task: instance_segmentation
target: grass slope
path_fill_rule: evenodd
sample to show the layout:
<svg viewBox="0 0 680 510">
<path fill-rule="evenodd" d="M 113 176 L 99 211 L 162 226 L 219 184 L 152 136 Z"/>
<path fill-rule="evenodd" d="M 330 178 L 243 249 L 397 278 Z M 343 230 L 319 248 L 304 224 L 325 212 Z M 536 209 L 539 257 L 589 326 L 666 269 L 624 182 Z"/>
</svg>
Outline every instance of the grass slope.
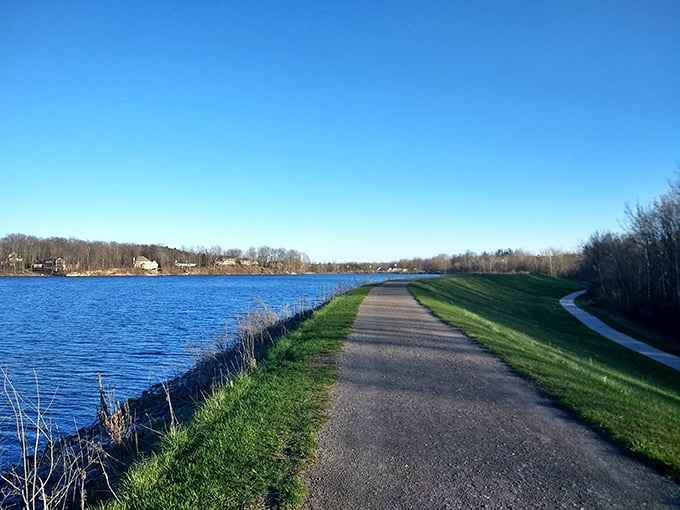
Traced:
<svg viewBox="0 0 680 510">
<path fill-rule="evenodd" d="M 209 398 L 187 426 L 179 428 L 164 438 L 160 451 L 144 462 L 133 467 L 127 475 L 117 501 L 108 504 L 107 509 L 198 509 L 293 508 L 301 502 L 305 490 L 298 477 L 301 467 L 313 454 L 315 446 L 314 433 L 323 420 L 329 396 L 329 389 L 335 378 L 335 369 L 327 354 L 339 349 L 349 332 L 360 304 L 371 287 L 363 287 L 334 300 L 316 313 L 297 330 L 283 338 L 272 348 L 258 368 L 240 376 Z"/>
<path fill-rule="evenodd" d="M 573 410 L 582 418 L 609 434 L 636 454 L 652 461 L 675 476 L 680 478 L 680 373 L 611 342 L 591 331 L 559 306 L 559 298 L 580 288 L 576 282 L 535 275 L 472 275 L 468 276 L 423 280 L 412 283 L 409 288 L 416 298 L 443 320 L 457 327 L 531 380 L 560 403 Z"/>
<path fill-rule="evenodd" d="M 587 295 L 581 295 L 574 301 L 578 306 L 610 326 L 636 339 L 677 356 L 680 356 L 680 339 L 675 336 L 653 329 L 648 325 L 638 322 L 636 322 L 621 315 L 598 306 L 592 303 Z"/>
</svg>

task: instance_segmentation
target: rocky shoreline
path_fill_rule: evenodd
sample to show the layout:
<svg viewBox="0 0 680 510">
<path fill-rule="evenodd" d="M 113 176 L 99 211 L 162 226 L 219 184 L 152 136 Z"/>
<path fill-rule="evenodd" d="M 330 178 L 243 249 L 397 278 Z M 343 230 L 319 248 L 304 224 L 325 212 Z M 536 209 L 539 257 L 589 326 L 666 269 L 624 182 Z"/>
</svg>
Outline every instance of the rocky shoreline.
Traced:
<svg viewBox="0 0 680 510">
<path fill-rule="evenodd" d="M 165 433 L 189 419 L 205 398 L 210 395 L 215 387 L 226 383 L 240 372 L 255 366 L 277 339 L 296 329 L 316 311 L 318 308 L 301 311 L 290 317 L 257 327 L 243 330 L 234 347 L 208 352 L 187 372 L 170 380 L 152 386 L 138 397 L 119 403 L 107 402 L 107 396 L 100 383 L 101 405 L 97 422 L 79 430 L 73 435 L 60 438 L 50 438 L 46 448 L 34 458 L 28 457 L 25 466 L 15 466 L 3 473 L 0 482 L 0 506 L 8 510 L 23 508 L 30 491 L 35 491 L 37 487 L 26 487 L 26 480 L 36 479 L 41 485 L 38 489 L 48 494 L 66 490 L 67 507 L 80 507 L 85 500 L 89 504 L 111 498 L 114 494 L 113 490 L 129 465 L 150 455 Z M 256 319 L 251 325 L 258 325 Z"/>
</svg>

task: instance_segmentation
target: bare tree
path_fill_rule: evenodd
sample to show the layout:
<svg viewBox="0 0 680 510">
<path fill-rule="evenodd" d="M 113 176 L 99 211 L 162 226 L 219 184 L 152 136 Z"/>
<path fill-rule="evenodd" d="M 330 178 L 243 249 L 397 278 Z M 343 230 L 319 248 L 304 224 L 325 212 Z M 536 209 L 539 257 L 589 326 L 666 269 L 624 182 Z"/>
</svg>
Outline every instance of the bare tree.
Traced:
<svg viewBox="0 0 680 510">
<path fill-rule="evenodd" d="M 638 205 L 635 209 L 628 207 L 625 212 L 628 222 L 624 234 L 594 234 L 584 248 L 583 270 L 592 280 L 592 294 L 599 302 L 632 316 L 650 320 L 671 330 L 680 330 L 677 319 L 680 314 L 680 174 L 670 185 L 670 191 L 646 207 Z"/>
</svg>

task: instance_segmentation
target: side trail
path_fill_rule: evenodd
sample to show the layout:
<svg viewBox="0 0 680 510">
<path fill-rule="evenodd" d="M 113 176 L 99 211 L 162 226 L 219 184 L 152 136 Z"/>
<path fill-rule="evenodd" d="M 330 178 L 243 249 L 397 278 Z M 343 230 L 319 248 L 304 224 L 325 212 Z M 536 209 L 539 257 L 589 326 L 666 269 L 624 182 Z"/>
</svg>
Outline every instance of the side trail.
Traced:
<svg viewBox="0 0 680 510">
<path fill-rule="evenodd" d="M 560 299 L 560 305 L 568 312 L 590 329 L 610 340 L 674 369 L 680 371 L 680 357 L 671 354 L 651 346 L 635 339 L 611 327 L 599 319 L 580 308 L 576 305 L 575 299 L 579 296 L 587 292 L 582 290 L 570 294 Z"/>
<path fill-rule="evenodd" d="M 406 281 L 390 281 L 372 290 L 362 305 L 344 350 L 339 355 L 339 378 L 334 390 L 330 418 L 319 434 L 319 456 L 307 474 L 309 492 L 303 510 L 367 509 L 528 509 L 585 508 L 589 509 L 676 508 L 680 505 L 680 485 L 635 460 L 559 408 L 500 361 L 453 328 L 436 319 L 409 294 Z"/>
</svg>

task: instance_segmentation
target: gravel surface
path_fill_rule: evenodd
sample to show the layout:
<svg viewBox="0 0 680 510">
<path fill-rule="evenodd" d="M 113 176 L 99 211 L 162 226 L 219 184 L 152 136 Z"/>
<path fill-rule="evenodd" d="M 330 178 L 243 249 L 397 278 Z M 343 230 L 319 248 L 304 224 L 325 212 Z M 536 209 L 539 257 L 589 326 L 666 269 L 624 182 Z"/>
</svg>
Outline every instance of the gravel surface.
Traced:
<svg viewBox="0 0 680 510">
<path fill-rule="evenodd" d="M 435 318 L 409 295 L 406 281 L 394 281 L 373 289 L 360 308 L 352 333 L 339 357 L 340 375 L 334 390 L 330 419 L 320 432 L 318 458 L 307 474 L 309 493 L 303 509 L 541 509 L 572 508 L 599 509 L 680 508 L 680 486 L 630 457 L 560 409 L 500 361 L 460 333 Z"/>
</svg>

